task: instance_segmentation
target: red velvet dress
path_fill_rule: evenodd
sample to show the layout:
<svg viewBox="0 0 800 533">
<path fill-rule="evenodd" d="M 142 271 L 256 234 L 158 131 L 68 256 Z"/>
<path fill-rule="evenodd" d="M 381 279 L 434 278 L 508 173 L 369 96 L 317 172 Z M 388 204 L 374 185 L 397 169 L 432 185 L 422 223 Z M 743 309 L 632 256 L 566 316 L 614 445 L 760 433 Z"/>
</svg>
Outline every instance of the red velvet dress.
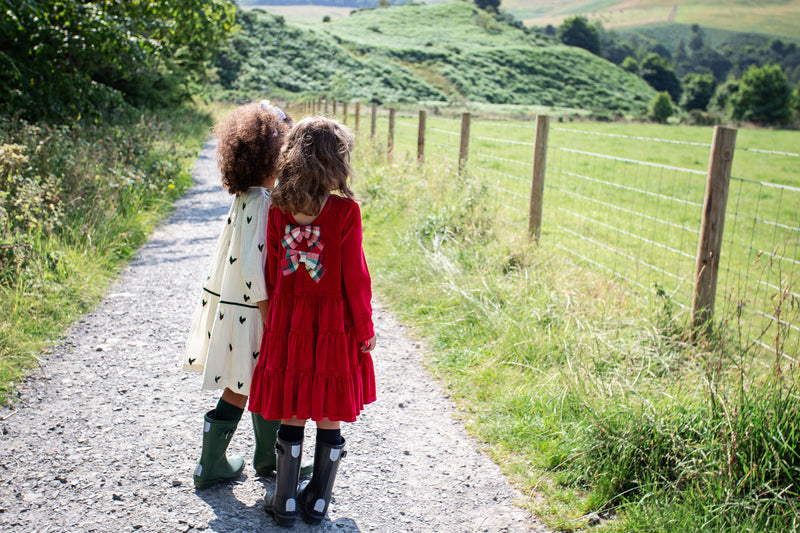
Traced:
<svg viewBox="0 0 800 533">
<path fill-rule="evenodd" d="M 274 207 L 270 207 L 267 234 L 266 286 L 270 301 L 268 322 L 265 329 L 251 387 L 249 409 L 269 420 L 287 419 L 291 418 L 353 422 L 365 404 L 375 401 L 376 394 L 373 363 L 370 354 L 360 351 L 360 344 L 374 336 L 371 303 L 371 282 L 362 247 L 362 228 L 359 205 L 351 199 L 331 195 L 316 220 L 310 225 L 298 225 L 291 215 Z"/>
</svg>

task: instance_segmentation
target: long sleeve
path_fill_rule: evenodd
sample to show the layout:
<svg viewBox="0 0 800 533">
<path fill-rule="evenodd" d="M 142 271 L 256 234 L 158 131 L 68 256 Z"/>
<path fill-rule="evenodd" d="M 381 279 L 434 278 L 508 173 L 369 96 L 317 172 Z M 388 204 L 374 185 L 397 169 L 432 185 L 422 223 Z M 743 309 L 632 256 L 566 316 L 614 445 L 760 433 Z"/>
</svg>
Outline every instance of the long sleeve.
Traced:
<svg viewBox="0 0 800 533">
<path fill-rule="evenodd" d="M 279 271 L 279 247 L 281 246 L 279 242 L 278 221 L 280 213 L 276 207 L 271 207 L 268 211 L 266 246 L 267 255 L 265 267 L 262 276 L 265 280 L 268 295 L 272 295 L 277 283 L 277 278 Z"/>
<path fill-rule="evenodd" d="M 371 301 L 372 297 L 371 288 L 371 279 L 366 262 L 362 244 L 363 236 L 360 209 L 357 203 L 352 202 L 351 207 L 348 211 L 343 227 L 342 244 L 342 274 L 344 289 L 353 317 L 358 341 L 363 342 L 374 336 Z"/>
<path fill-rule="evenodd" d="M 250 197 L 243 212 L 241 247 L 240 255 L 241 259 L 240 267 L 245 286 L 245 291 L 251 302 L 257 302 L 268 298 L 267 290 L 264 277 L 264 268 L 267 256 L 266 241 L 268 212 L 270 205 L 270 196 L 264 192 Z"/>
</svg>

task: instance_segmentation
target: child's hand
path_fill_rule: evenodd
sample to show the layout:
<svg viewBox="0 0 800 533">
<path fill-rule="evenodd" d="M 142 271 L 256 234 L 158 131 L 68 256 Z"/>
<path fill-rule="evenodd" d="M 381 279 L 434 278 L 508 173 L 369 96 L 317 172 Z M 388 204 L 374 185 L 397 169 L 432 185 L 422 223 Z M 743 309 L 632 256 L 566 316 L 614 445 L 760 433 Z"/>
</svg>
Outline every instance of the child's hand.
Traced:
<svg viewBox="0 0 800 533">
<path fill-rule="evenodd" d="M 361 343 L 361 347 L 360 348 L 361 352 L 370 352 L 375 348 L 376 344 L 376 337 L 374 334 L 373 337 L 368 340 Z"/>
</svg>

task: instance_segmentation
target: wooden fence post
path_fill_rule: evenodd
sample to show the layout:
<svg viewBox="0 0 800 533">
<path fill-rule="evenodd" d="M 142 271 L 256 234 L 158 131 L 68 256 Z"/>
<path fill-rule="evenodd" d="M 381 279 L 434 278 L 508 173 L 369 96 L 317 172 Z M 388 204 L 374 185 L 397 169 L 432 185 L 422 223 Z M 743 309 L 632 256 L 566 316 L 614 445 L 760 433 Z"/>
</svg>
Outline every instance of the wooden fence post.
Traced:
<svg viewBox="0 0 800 533">
<path fill-rule="evenodd" d="M 395 116 L 395 108 L 390 108 L 389 111 L 388 139 L 387 152 L 387 159 L 390 163 L 392 161 L 393 151 L 394 132 Z"/>
<path fill-rule="evenodd" d="M 347 124 L 348 105 L 347 101 L 343 101 L 342 104 L 342 124 Z"/>
<path fill-rule="evenodd" d="M 323 107 L 323 111 L 326 116 L 328 113 L 328 99 L 326 95 L 323 99 L 324 104 Z"/>
<path fill-rule="evenodd" d="M 336 98 L 333 98 L 332 101 L 332 113 L 334 117 L 336 117 L 338 113 L 337 105 L 338 105 Z"/>
<path fill-rule="evenodd" d="M 419 113 L 418 128 L 417 151 L 417 161 L 421 164 L 424 160 L 425 131 L 426 129 L 426 110 L 420 110 Z"/>
<path fill-rule="evenodd" d="M 371 106 L 371 120 L 370 135 L 370 139 L 374 139 L 376 130 L 376 122 L 377 108 L 377 104 L 373 102 Z"/>
<path fill-rule="evenodd" d="M 468 111 L 462 114 L 459 149 L 458 162 L 458 173 L 460 174 L 463 170 L 468 160 L 469 140 L 471 119 L 471 115 Z"/>
<path fill-rule="evenodd" d="M 733 128 L 715 126 L 709 162 L 696 264 L 694 293 L 692 304 L 692 339 L 707 333 L 712 323 L 725 215 L 737 130 Z"/>
<path fill-rule="evenodd" d="M 529 213 L 529 233 L 537 243 L 540 240 L 542 215 L 544 180 L 545 182 L 546 161 L 549 127 L 549 117 L 545 115 L 537 115 L 536 120 L 536 130 L 534 144 L 533 164 Z"/>
<path fill-rule="evenodd" d="M 358 133 L 359 128 L 360 110 L 360 101 L 356 101 L 355 103 L 354 118 L 354 133 Z"/>
</svg>

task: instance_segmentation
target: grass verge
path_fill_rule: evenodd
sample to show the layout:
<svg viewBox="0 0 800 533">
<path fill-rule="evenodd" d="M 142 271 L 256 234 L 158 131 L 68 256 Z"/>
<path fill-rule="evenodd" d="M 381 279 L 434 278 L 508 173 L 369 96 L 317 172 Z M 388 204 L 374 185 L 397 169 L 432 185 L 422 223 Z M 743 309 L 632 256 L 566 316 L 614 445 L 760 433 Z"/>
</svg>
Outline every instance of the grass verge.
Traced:
<svg viewBox="0 0 800 533">
<path fill-rule="evenodd" d="M 192 106 L 160 114 L 135 112 L 94 124 L 83 123 L 61 126 L 28 123 L 8 118 L 0 119 L 0 303 L 0 403 L 12 402 L 14 386 L 37 362 L 39 353 L 58 339 L 71 322 L 94 307 L 121 267 L 125 264 L 192 181 L 190 172 L 199 149 L 210 130 L 211 115 Z"/>
<path fill-rule="evenodd" d="M 800 472 L 800 435 L 795 422 L 800 416 L 796 368 L 782 368 L 780 374 L 734 338 L 720 337 L 700 346 L 687 343 L 683 319 L 666 295 L 646 296 L 569 262 L 546 243 L 536 247 L 527 242 L 524 222 L 514 226 L 498 220 L 485 185 L 467 176 L 457 177 L 450 167 L 409 163 L 387 165 L 373 148 L 363 147 L 357 159 L 357 189 L 364 200 L 365 242 L 377 292 L 429 342 L 431 370 L 445 383 L 462 408 L 467 428 L 483 442 L 525 498 L 524 504 L 558 530 L 639 531 L 790 531 L 797 530 Z"/>
</svg>

